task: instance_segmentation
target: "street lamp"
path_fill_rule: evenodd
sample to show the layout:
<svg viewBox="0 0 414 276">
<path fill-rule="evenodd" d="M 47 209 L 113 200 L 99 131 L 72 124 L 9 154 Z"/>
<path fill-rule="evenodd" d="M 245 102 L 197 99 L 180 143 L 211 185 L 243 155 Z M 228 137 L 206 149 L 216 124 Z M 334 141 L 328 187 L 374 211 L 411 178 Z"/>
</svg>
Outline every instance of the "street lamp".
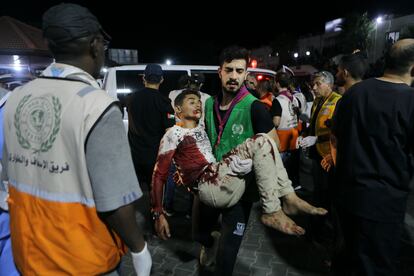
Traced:
<svg viewBox="0 0 414 276">
<path fill-rule="evenodd" d="M 378 24 L 381 24 L 383 20 L 382 16 L 378 16 L 376 19 L 376 23 Z"/>
<path fill-rule="evenodd" d="M 298 58 L 299 55 L 296 51 L 293 56 L 294 56 L 295 59 Z"/>
<path fill-rule="evenodd" d="M 375 21 L 375 28 L 374 45 L 374 55 L 373 53 L 374 60 L 373 60 L 375 63 L 376 59 L 376 50 L 377 46 L 376 48 L 377 40 L 377 32 L 378 26 L 382 24 L 383 20 L 383 17 L 382 16 L 378 16 Z"/>
<path fill-rule="evenodd" d="M 306 53 L 306 56 L 310 56 L 310 51 L 306 51 L 305 55 Z"/>
<path fill-rule="evenodd" d="M 172 63 L 173 62 L 169 59 L 167 59 L 165 63 L 166 63 L 166 65 L 170 66 Z"/>
</svg>

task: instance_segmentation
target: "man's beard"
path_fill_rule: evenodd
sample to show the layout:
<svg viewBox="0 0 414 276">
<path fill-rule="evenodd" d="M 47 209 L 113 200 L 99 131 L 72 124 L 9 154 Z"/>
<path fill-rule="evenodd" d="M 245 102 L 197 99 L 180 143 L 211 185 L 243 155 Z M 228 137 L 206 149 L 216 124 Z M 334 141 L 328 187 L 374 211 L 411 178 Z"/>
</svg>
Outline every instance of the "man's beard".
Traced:
<svg viewBox="0 0 414 276">
<path fill-rule="evenodd" d="M 225 92 L 229 94 L 233 94 L 235 95 L 240 91 L 241 87 L 241 86 L 236 90 L 229 90 L 225 88 L 227 87 L 222 87 L 223 92 Z"/>
<path fill-rule="evenodd" d="M 338 86 L 344 86 L 346 82 L 345 79 L 341 78 L 337 78 L 335 82 Z"/>
<path fill-rule="evenodd" d="M 239 82 L 233 81 L 228 81 L 226 84 L 226 85 L 231 84 L 238 86 L 238 88 L 234 90 L 230 90 L 225 87 L 227 86 L 223 86 L 222 89 L 225 92 L 229 94 L 237 94 L 240 90 L 242 86 L 242 85 L 239 84 Z"/>
</svg>

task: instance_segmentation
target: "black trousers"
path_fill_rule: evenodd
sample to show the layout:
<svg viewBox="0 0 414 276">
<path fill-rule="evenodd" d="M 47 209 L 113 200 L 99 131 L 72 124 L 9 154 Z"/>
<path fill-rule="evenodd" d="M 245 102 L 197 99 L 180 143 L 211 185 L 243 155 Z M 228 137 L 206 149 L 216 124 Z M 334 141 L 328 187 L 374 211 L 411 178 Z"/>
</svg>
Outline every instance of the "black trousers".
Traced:
<svg viewBox="0 0 414 276">
<path fill-rule="evenodd" d="M 136 174 L 138 178 L 141 189 L 151 191 L 151 188 L 152 176 L 155 165 L 155 163 L 139 163 L 134 160 L 134 166 Z M 146 182 L 146 185 L 142 184 Z"/>
<path fill-rule="evenodd" d="M 332 252 L 335 220 L 334 212 L 332 212 L 332 187 L 335 185 L 333 168 L 328 173 L 320 166 L 320 160 L 312 160 L 312 170 L 314 186 L 313 197 L 313 204 L 319 207 L 322 207 L 328 210 L 328 214 L 324 216 L 314 216 L 310 217 L 311 223 L 308 233 L 311 240 L 320 243 L 326 250 L 326 254 L 325 258 L 329 259 Z"/>
<path fill-rule="evenodd" d="M 229 208 L 221 209 L 216 209 L 208 206 L 199 201 L 198 197 L 194 197 L 193 214 L 193 239 L 198 242 L 207 247 L 211 247 L 213 243 L 213 238 L 211 237 L 211 233 L 214 229 L 216 227 L 218 219 L 221 213 L 222 217 L 220 232 L 221 236 L 216 261 L 216 265 L 214 275 L 219 276 L 223 275 L 228 276 L 232 275 L 238 252 L 248 221 L 253 202 L 249 202 L 241 200 L 235 205 Z"/>
<path fill-rule="evenodd" d="M 374 221 L 357 216 L 346 211 L 338 206 L 335 207 L 343 241 L 338 249 L 334 254 L 332 262 L 332 275 L 339 276 L 389 276 L 396 275 L 396 264 L 398 257 L 400 246 L 400 240 L 403 228 L 403 222 L 399 223 L 387 223 Z"/>
</svg>

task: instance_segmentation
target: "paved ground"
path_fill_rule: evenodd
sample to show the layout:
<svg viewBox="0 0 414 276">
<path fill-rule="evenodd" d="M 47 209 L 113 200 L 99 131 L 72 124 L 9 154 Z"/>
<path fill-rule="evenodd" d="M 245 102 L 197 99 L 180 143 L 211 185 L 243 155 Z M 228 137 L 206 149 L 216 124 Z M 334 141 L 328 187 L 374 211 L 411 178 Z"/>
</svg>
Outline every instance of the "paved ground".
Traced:
<svg viewBox="0 0 414 276">
<path fill-rule="evenodd" d="M 305 238 L 297 238 L 284 235 L 263 226 L 259 221 L 259 209 L 257 204 L 253 209 L 244 239 L 241 246 L 233 275 L 240 276 L 244 275 L 265 276 L 275 275 L 288 276 L 328 275 L 328 270 L 324 263 L 324 251 L 314 246 Z M 142 206 L 148 206 L 148 194 L 137 203 L 140 211 L 137 215 L 137 219 L 144 228 L 148 238 L 149 246 L 153 259 L 153 266 L 152 275 L 212 275 L 208 272 L 200 270 L 198 263 L 199 245 L 191 241 L 191 235 L 190 220 L 185 217 L 185 210 L 188 205 L 188 195 L 183 191 L 176 193 L 175 207 L 179 213 L 175 216 L 169 219 L 173 230 L 172 239 L 163 242 L 156 237 L 148 234 L 150 226 L 143 223 L 143 213 L 150 212 Z M 414 276 L 414 194 L 409 200 L 405 231 L 402 241 L 403 243 L 399 267 L 401 276 Z M 121 269 L 121 275 L 136 275 L 134 274 L 129 254 L 123 258 Z M 310 221 L 305 217 L 296 218 L 297 223 L 306 227 Z M 303 185 L 309 189 L 311 184 L 306 177 L 306 170 Z"/>
</svg>

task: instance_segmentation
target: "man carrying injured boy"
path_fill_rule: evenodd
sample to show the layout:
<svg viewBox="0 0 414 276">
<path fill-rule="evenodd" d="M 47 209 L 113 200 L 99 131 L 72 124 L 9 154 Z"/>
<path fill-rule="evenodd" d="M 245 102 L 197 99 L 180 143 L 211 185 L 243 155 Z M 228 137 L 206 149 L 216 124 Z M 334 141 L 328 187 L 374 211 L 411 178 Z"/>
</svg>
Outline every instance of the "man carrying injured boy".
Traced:
<svg viewBox="0 0 414 276">
<path fill-rule="evenodd" d="M 163 239 L 167 239 L 171 236 L 169 226 L 162 209 L 163 188 L 167 180 L 169 165 L 174 161 L 181 179 L 182 184 L 199 197 L 202 202 L 215 208 L 225 208 L 230 207 L 238 202 L 244 193 L 247 183 L 243 177 L 253 169 L 255 173 L 263 212 L 261 219 L 262 223 L 283 233 L 291 235 L 303 235 L 306 231 L 287 216 L 301 213 L 315 215 L 325 215 L 328 211 L 313 206 L 298 197 L 292 188 L 275 143 L 267 134 L 257 134 L 232 150 L 219 162 L 214 158 L 209 140 L 204 128 L 197 125 L 202 113 L 200 97 L 197 91 L 185 90 L 175 98 L 174 104 L 176 113 L 184 125 L 171 127 L 162 138 L 153 175 L 151 195 L 152 212 L 155 222 L 155 228 L 158 236 Z M 283 208 L 279 199 L 282 198 Z"/>
</svg>

